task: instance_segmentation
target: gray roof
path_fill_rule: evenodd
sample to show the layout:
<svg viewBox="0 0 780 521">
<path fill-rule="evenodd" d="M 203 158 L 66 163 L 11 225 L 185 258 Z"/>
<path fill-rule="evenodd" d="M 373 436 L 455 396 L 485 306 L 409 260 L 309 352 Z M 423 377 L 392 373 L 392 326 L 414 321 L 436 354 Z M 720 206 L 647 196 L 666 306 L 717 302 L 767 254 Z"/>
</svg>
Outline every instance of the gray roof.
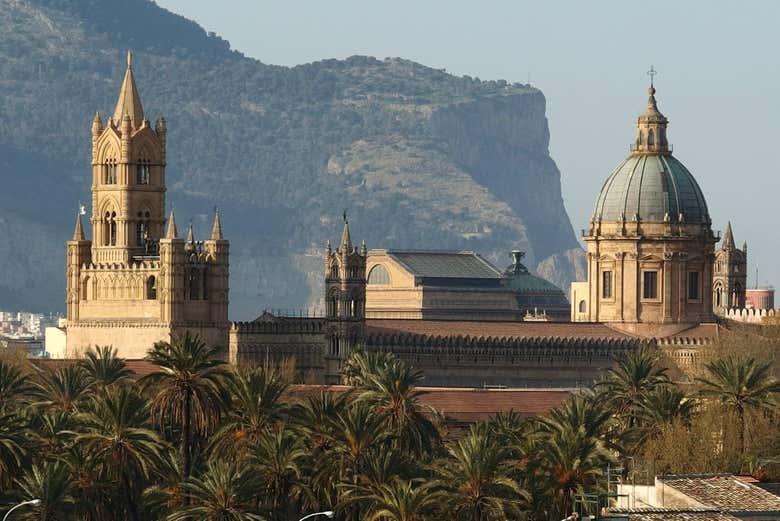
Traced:
<svg viewBox="0 0 780 521">
<path fill-rule="evenodd" d="M 418 277 L 425 278 L 489 279 L 497 279 L 501 278 L 501 272 L 478 254 L 472 251 L 415 251 L 387 250 L 387 255 L 397 261 L 413 274 Z"/>
<path fill-rule="evenodd" d="M 710 221 L 707 207 L 703 194 L 692 174 L 676 159 L 670 155 L 655 155 L 635 154 L 624 160 L 613 172 L 602 187 L 595 210 L 595 218 L 607 221 L 633 220 L 636 214 L 642 222 L 663 222 L 668 214 L 670 222 L 678 222 L 678 217 L 681 213 L 685 223 L 701 223 Z"/>
<path fill-rule="evenodd" d="M 674 475 L 658 477 L 659 481 L 665 485 L 673 488 L 706 506 L 730 512 L 780 512 L 780 497 L 754 485 L 746 482 L 732 475 Z"/>
<path fill-rule="evenodd" d="M 676 509 L 646 507 L 640 508 L 627 509 L 617 508 L 610 509 L 609 514 L 621 516 L 628 516 L 628 521 L 738 521 L 738 518 L 730 514 L 713 509 L 698 508 Z"/>
</svg>

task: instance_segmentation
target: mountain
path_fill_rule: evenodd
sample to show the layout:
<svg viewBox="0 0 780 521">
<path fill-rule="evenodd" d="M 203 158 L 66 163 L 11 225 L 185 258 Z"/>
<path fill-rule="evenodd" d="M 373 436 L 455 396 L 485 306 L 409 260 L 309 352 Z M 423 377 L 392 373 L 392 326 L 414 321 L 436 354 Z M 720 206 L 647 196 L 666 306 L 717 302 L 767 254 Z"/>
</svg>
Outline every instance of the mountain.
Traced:
<svg viewBox="0 0 780 521">
<path fill-rule="evenodd" d="M 361 56 L 288 67 L 268 65 L 231 50 L 227 41 L 147 0 L 0 0 L 0 172 L 2 179 L 0 226 L 4 237 L 0 252 L 0 307 L 57 310 L 64 308 L 64 243 L 71 235 L 76 204 L 90 200 L 90 127 L 95 111 L 111 114 L 124 71 L 126 48 L 135 51 L 133 66 L 147 117 L 152 120 L 161 112 L 168 122 L 168 200 L 183 223 L 190 217 L 200 238 L 208 232 L 213 205 L 220 206 L 226 237 L 231 240 L 231 318 L 245 320 L 262 309 L 317 305 L 321 291 L 321 252 L 327 238 L 338 239 L 342 211 L 348 210 L 354 238 L 374 247 L 473 249 L 503 266 L 512 248 L 526 249 L 529 263 L 563 288 L 583 268 L 582 255 L 562 202 L 559 172 L 548 151 L 549 134 L 542 91 L 527 85 L 459 77 L 400 58 L 377 59 Z"/>
</svg>

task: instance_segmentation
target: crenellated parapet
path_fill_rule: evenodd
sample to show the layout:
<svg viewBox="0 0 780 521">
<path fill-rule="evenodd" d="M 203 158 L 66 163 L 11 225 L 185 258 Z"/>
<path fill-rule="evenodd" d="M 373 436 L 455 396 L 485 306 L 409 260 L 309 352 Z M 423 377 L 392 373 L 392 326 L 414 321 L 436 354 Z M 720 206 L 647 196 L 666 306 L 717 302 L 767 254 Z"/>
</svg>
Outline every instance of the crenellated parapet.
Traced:
<svg viewBox="0 0 780 521">
<path fill-rule="evenodd" d="M 740 308 L 731 308 L 724 311 L 722 317 L 727 320 L 731 320 L 736 322 L 740 322 L 754 324 L 763 324 L 777 321 L 780 317 L 780 310 L 772 309 Z"/>
</svg>

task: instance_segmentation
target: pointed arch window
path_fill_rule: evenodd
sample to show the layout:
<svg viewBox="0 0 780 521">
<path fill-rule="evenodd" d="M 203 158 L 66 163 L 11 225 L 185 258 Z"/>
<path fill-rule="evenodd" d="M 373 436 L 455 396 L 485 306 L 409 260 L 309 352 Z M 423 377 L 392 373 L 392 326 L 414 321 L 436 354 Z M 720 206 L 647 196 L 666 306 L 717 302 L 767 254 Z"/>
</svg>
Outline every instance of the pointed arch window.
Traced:
<svg viewBox="0 0 780 521">
<path fill-rule="evenodd" d="M 339 277 L 339 268 L 338 264 L 334 262 L 331 266 L 330 271 L 330 278 L 333 279 L 338 279 Z"/>
<path fill-rule="evenodd" d="M 107 211 L 105 215 L 104 228 L 104 246 L 115 246 L 117 241 L 117 236 L 116 211 Z"/>
<path fill-rule="evenodd" d="M 157 293 L 156 276 L 149 276 L 146 282 L 146 296 L 145 294 L 147 300 L 157 300 Z"/>
<path fill-rule="evenodd" d="M 150 184 L 151 174 L 151 169 L 150 160 L 146 159 L 140 159 L 136 166 L 136 184 L 141 185 L 146 185 Z"/>
<path fill-rule="evenodd" d="M 145 245 L 146 241 L 149 237 L 150 229 L 150 210 L 140 211 L 137 213 L 136 232 L 136 245 L 140 247 Z"/>
<path fill-rule="evenodd" d="M 115 159 L 109 157 L 103 166 L 103 170 L 104 184 L 111 185 L 117 184 L 117 163 Z"/>
</svg>

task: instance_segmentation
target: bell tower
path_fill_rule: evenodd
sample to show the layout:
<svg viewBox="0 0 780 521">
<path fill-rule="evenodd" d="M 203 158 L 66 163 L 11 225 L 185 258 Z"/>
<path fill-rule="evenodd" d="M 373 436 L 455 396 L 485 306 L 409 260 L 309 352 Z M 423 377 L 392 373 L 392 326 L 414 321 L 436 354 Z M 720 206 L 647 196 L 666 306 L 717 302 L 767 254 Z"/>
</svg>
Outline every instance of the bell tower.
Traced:
<svg viewBox="0 0 780 521">
<path fill-rule="evenodd" d="M 346 211 L 344 217 L 344 225 L 339 246 L 334 252 L 328 242 L 324 257 L 325 279 L 326 329 L 326 383 L 338 383 L 341 363 L 365 337 L 366 258 L 367 250 L 364 241 L 359 249 L 352 244 Z"/>
<path fill-rule="evenodd" d="M 72 357 L 95 345 L 112 345 L 123 358 L 143 358 L 156 341 L 171 341 L 187 331 L 200 335 L 208 345 L 227 347 L 228 313 L 229 242 L 224 239 L 219 214 L 215 213 L 211 237 L 205 241 L 196 241 L 191 230 L 186 240 L 179 238 L 173 210 L 166 224 L 165 211 L 166 122 L 160 115 L 153 128 L 145 117 L 133 74 L 132 54 L 128 52 L 126 69 L 113 115 L 104 122 L 97 113 L 92 121 L 92 240 L 86 240 L 79 213 L 72 238 L 67 244 L 67 320 L 66 345 L 62 356 Z"/>
<path fill-rule="evenodd" d="M 92 126 L 92 214 L 91 221 L 94 233 L 92 245 L 92 259 L 99 263 L 128 263 L 134 256 L 149 253 L 155 239 L 162 238 L 165 221 L 165 167 L 166 129 L 164 117 L 160 116 L 153 129 L 145 116 L 132 71 L 132 54 L 128 50 L 127 67 L 113 116 L 108 119 L 104 128 L 99 114 L 95 115 Z"/>
<path fill-rule="evenodd" d="M 745 300 L 747 281 L 747 246 L 746 242 L 741 250 L 736 247 L 730 222 L 728 221 L 720 247 L 715 252 L 715 262 L 714 277 L 712 289 L 713 293 L 712 299 L 714 312 L 718 315 L 723 315 L 730 309 L 734 308 L 741 309 L 745 307 Z"/>
</svg>

